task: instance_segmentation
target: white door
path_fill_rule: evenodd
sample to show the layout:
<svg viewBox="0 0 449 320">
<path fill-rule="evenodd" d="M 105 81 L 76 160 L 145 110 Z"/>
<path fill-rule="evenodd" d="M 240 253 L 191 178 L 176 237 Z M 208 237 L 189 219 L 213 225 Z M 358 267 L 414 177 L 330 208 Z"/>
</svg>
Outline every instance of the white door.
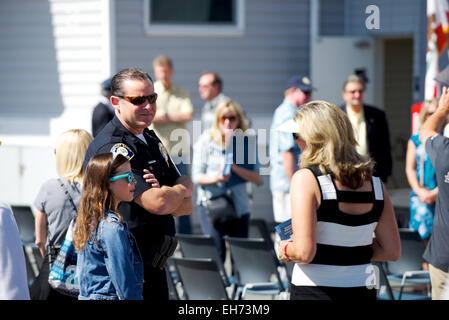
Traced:
<svg viewBox="0 0 449 320">
<path fill-rule="evenodd" d="M 328 101 L 340 106 L 343 102 L 342 95 L 342 87 L 344 82 L 349 75 L 353 74 L 358 70 L 365 70 L 368 80 L 365 102 L 382 108 L 382 88 L 377 84 L 382 83 L 382 65 L 381 42 L 371 38 L 355 37 L 320 37 L 312 40 L 311 53 L 311 76 L 312 84 L 317 90 L 313 92 L 312 99 L 318 99 Z"/>
</svg>

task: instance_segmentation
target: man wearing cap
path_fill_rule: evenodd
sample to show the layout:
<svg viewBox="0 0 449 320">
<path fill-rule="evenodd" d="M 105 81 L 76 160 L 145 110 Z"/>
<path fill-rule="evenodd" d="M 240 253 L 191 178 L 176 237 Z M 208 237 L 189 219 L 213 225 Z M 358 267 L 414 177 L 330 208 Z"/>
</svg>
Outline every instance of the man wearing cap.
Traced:
<svg viewBox="0 0 449 320">
<path fill-rule="evenodd" d="M 292 217 L 289 197 L 290 181 L 295 171 L 298 170 L 298 163 L 300 151 L 299 147 L 295 143 L 292 134 L 279 131 L 277 129 L 280 125 L 294 118 L 297 108 L 310 101 L 312 87 L 309 78 L 305 76 L 294 76 L 288 80 L 284 95 L 285 97 L 282 103 L 276 109 L 273 116 L 270 133 L 270 163 L 271 167 L 270 180 L 270 187 L 272 194 L 273 209 L 275 222 L 280 223 Z"/>
<path fill-rule="evenodd" d="M 111 82 L 112 78 L 109 78 L 101 83 L 101 93 L 103 96 L 102 100 L 95 106 L 92 115 L 92 134 L 94 138 L 114 116 L 115 112 L 109 100 L 111 95 Z"/>
<path fill-rule="evenodd" d="M 390 142 L 389 130 L 385 112 L 373 106 L 364 104 L 365 91 L 366 87 L 366 82 L 363 77 L 356 75 L 352 75 L 344 82 L 342 97 L 346 103 L 340 107 L 347 115 L 353 127 L 355 136 L 358 143 L 357 150 L 361 155 L 370 156 L 375 160 L 374 175 L 378 176 L 385 183 L 392 172 L 392 160 Z"/>
</svg>

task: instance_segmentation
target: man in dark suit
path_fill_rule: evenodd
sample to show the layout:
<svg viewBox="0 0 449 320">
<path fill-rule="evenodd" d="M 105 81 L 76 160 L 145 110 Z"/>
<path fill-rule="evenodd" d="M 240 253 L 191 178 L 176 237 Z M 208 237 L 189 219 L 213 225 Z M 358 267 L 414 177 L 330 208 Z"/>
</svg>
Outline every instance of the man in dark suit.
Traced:
<svg viewBox="0 0 449 320">
<path fill-rule="evenodd" d="M 363 155 L 369 155 L 375 162 L 374 175 L 380 177 L 383 182 L 387 182 L 388 177 L 392 174 L 392 161 L 390 141 L 389 130 L 385 112 L 376 107 L 364 104 L 366 84 L 363 77 L 356 75 L 351 75 L 344 83 L 342 96 L 346 103 L 340 107 L 347 115 L 353 126 L 356 139 L 359 144 L 357 148 L 358 152 Z"/>
<path fill-rule="evenodd" d="M 92 114 L 92 134 L 95 138 L 98 134 L 110 120 L 114 117 L 115 113 L 114 109 L 111 104 L 109 100 L 111 96 L 111 83 L 112 77 L 107 79 L 101 83 L 101 93 L 104 97 L 95 107 Z"/>
</svg>

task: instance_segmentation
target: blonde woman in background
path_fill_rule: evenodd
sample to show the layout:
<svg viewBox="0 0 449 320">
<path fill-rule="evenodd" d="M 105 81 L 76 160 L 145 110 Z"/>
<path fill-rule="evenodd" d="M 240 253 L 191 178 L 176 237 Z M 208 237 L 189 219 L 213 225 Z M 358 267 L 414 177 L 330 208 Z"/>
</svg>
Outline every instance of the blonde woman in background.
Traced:
<svg viewBox="0 0 449 320">
<path fill-rule="evenodd" d="M 248 237 L 249 227 L 250 206 L 249 197 L 246 187 L 246 181 L 261 185 L 263 181 L 259 173 L 259 165 L 256 157 L 252 165 L 245 165 L 237 163 L 232 163 L 229 175 L 223 174 L 223 158 L 235 135 L 239 132 L 245 135 L 248 125 L 241 108 L 235 101 L 224 101 L 217 106 L 213 125 L 211 129 L 203 133 L 194 146 L 194 154 L 192 166 L 192 180 L 198 187 L 197 202 L 199 206 L 200 222 L 203 233 L 211 235 L 215 240 L 224 263 L 226 251 L 223 235 L 234 237 Z M 214 221 L 207 214 L 203 203 L 203 199 L 213 199 L 229 192 L 236 211 L 239 217 L 228 221 Z M 237 152 L 241 154 L 247 150 L 236 142 Z M 234 141 L 242 141 L 239 138 Z"/>
<path fill-rule="evenodd" d="M 36 244 L 44 258 L 44 262 L 41 268 L 39 276 L 31 288 L 32 298 L 40 300 L 45 299 L 63 299 L 69 298 L 50 288 L 48 284 L 48 276 L 50 265 L 54 260 L 63 242 L 71 220 L 76 216 L 76 209 L 81 197 L 81 189 L 84 170 L 83 169 L 83 164 L 86 151 L 93 138 L 88 132 L 82 129 L 73 129 L 65 132 L 58 137 L 55 150 L 56 162 L 56 167 L 59 177 L 50 179 L 42 185 L 34 202 L 36 210 L 35 223 Z"/>
<path fill-rule="evenodd" d="M 372 175 L 374 164 L 369 158 L 361 156 L 356 150 L 357 144 L 350 121 L 343 111 L 334 105 L 324 101 L 312 101 L 298 108 L 295 119 L 280 126 L 279 130 L 293 133 L 295 141 L 301 150 L 300 163 L 302 168 L 294 174 L 291 182 L 290 197 L 292 212 L 292 226 L 293 234 L 291 240 L 281 241 L 278 250 L 279 259 L 287 263 L 295 263 L 291 280 L 290 295 L 291 300 L 376 300 L 376 294 L 373 281 L 375 273 L 370 261 L 386 261 L 399 259 L 401 250 L 398 230 L 391 201 L 380 179 Z"/>
</svg>

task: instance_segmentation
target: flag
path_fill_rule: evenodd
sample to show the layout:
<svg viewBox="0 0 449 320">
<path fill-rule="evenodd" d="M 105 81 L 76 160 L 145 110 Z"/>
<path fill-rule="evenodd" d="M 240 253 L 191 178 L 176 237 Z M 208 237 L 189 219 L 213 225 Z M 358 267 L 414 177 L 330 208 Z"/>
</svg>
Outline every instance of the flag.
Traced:
<svg viewBox="0 0 449 320">
<path fill-rule="evenodd" d="M 439 66 L 438 64 L 439 58 L 448 46 L 449 26 L 449 6 L 447 0 L 427 0 L 427 17 L 428 21 L 427 34 L 426 70 L 425 85 L 425 99 L 428 100 L 437 98 L 437 92 L 438 84 L 434 79 L 439 72 Z"/>
</svg>

